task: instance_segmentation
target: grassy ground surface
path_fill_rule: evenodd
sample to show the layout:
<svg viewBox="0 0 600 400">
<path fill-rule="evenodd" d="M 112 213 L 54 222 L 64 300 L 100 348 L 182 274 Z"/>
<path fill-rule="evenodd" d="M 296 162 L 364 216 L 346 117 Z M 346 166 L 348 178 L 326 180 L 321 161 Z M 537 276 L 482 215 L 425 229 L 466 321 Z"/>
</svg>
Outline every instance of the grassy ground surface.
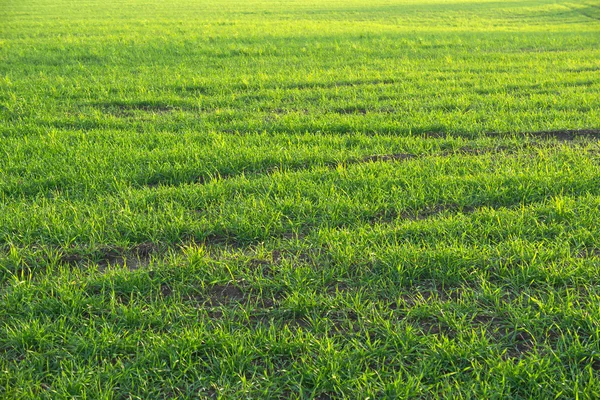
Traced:
<svg viewBox="0 0 600 400">
<path fill-rule="evenodd" d="M 376 398 L 449 397 L 598 398 L 600 394 L 600 7 L 598 1 L 319 0 L 261 1 L 155 0 L 0 0 L 0 398 Z"/>
</svg>

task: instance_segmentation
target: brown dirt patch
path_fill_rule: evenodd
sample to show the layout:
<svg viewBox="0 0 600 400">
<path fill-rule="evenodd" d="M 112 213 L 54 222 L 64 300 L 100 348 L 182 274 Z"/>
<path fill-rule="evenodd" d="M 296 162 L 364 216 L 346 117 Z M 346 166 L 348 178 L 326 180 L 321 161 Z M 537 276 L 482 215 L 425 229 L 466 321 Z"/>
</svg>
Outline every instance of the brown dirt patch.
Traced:
<svg viewBox="0 0 600 400">
<path fill-rule="evenodd" d="M 523 135 L 528 136 L 535 137 L 545 139 L 555 139 L 561 141 L 572 141 L 578 139 L 596 139 L 600 138 L 600 129 L 584 129 L 580 130 L 564 130 L 546 131 L 528 132 Z"/>
<path fill-rule="evenodd" d="M 418 156 L 410 153 L 396 153 L 394 154 L 389 154 L 373 155 L 362 158 L 359 162 L 379 162 L 398 161 L 402 161 L 415 158 Z"/>
<path fill-rule="evenodd" d="M 245 295 L 243 291 L 238 287 L 232 284 L 225 284 L 223 285 L 216 285 L 210 288 L 208 295 L 209 295 L 209 302 L 214 305 L 220 305 L 229 304 L 234 302 L 237 303 L 241 302 L 245 299 Z"/>
</svg>

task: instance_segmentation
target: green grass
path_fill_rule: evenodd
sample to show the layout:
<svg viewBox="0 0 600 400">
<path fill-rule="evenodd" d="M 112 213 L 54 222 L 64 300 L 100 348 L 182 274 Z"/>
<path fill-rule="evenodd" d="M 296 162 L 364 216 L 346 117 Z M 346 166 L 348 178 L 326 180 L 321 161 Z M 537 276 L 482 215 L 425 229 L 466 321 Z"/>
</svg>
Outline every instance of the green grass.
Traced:
<svg viewBox="0 0 600 400">
<path fill-rule="evenodd" d="M 318 0 L 171 0 L 86 1 L 0 0 L 0 397 L 61 399 L 244 398 L 600 398 L 600 38 L 600 4 L 596 1 Z"/>
</svg>

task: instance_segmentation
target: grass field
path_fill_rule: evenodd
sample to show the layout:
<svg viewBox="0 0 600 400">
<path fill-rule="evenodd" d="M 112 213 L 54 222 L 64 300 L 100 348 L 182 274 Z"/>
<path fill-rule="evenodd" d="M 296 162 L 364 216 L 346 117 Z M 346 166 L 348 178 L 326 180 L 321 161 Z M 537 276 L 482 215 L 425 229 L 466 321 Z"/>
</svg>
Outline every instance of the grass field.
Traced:
<svg viewBox="0 0 600 400">
<path fill-rule="evenodd" d="M 171 398 L 600 398 L 600 2 L 593 0 L 327 0 L 125 0 L 0 0 L 0 398 L 162 399 Z"/>
</svg>

